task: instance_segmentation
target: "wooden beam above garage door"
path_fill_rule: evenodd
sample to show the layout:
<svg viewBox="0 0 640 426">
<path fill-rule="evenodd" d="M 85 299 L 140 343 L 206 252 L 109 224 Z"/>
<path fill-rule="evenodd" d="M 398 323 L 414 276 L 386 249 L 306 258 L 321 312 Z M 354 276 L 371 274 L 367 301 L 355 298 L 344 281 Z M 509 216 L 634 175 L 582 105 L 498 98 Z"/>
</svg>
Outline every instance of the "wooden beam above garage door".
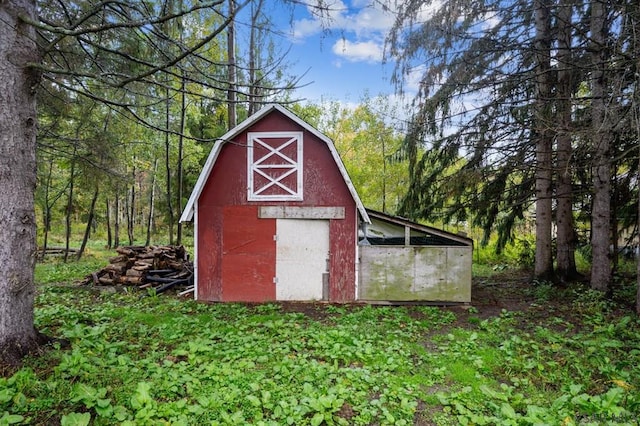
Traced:
<svg viewBox="0 0 640 426">
<path fill-rule="evenodd" d="M 318 219 L 322 220 L 335 219 L 345 219 L 345 207 L 306 207 L 284 206 L 259 206 L 258 216 L 259 218 L 282 219 Z"/>
</svg>

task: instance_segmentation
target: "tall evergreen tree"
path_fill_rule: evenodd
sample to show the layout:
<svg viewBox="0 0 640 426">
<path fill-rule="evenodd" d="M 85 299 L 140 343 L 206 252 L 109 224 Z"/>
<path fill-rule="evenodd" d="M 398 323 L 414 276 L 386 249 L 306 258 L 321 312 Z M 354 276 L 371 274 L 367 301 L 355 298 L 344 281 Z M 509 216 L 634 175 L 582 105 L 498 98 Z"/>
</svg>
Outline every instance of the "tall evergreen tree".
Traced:
<svg viewBox="0 0 640 426">
<path fill-rule="evenodd" d="M 418 70 L 420 75 L 420 89 L 414 102 L 415 112 L 406 148 L 412 167 L 410 171 L 412 181 L 403 206 L 403 214 L 434 220 L 469 220 L 483 229 L 485 242 L 493 230 L 498 230 L 498 248 L 502 248 L 512 237 L 513 227 L 528 211 L 534 196 L 536 171 L 535 143 L 536 125 L 534 121 L 536 81 L 535 29 L 532 3 L 523 0 L 506 3 L 498 1 L 473 2 L 458 0 L 444 3 L 414 0 L 399 6 L 396 22 L 388 39 L 389 57 L 399 60 L 394 76 L 399 84 Z"/>
<path fill-rule="evenodd" d="M 0 246 L 0 338 L 0 363 L 14 365 L 27 353 L 37 347 L 39 343 L 33 320 L 33 306 L 35 294 L 34 277 L 34 267 L 36 256 L 36 238 L 34 204 L 34 192 L 36 181 L 36 127 L 37 123 L 35 90 L 38 84 L 38 72 L 28 67 L 29 62 L 37 63 L 39 59 L 34 28 L 24 23 L 23 18 L 36 19 L 36 2 L 29 0 L 8 0 L 0 3 L 0 94 L 0 183 L 0 240 L 4 242 Z"/>
<path fill-rule="evenodd" d="M 635 169 L 627 160 L 630 150 L 621 147 L 638 135 L 624 118 L 633 90 L 631 40 L 630 22 L 634 8 L 628 0 L 620 2 L 555 0 L 521 0 L 509 3 L 494 1 L 471 2 L 462 0 L 447 2 L 413 0 L 398 6 L 397 20 L 389 38 L 389 58 L 398 60 L 395 77 L 399 83 L 416 69 L 421 71 L 420 90 L 416 98 L 412 132 L 407 140 L 413 180 L 404 203 L 404 212 L 415 217 L 472 218 L 473 223 L 482 227 L 486 237 L 495 229 L 498 233 L 498 249 L 507 242 L 518 219 L 531 212 L 529 203 L 536 202 L 537 239 L 535 275 L 542 278 L 551 278 L 552 267 L 550 230 L 552 197 L 556 198 L 557 250 L 558 269 L 561 280 L 577 277 L 574 257 L 576 241 L 573 217 L 575 204 L 573 179 L 577 176 L 585 186 L 582 193 L 586 199 L 583 217 L 589 221 L 593 254 L 592 287 L 605 291 L 609 289 L 611 280 L 611 245 L 617 243 L 618 216 L 611 211 L 612 195 L 625 193 L 633 183 L 619 170 Z M 421 156 L 415 147 L 426 148 Z"/>
<path fill-rule="evenodd" d="M 573 138 L 572 100 L 574 91 L 574 56 L 572 52 L 574 4 L 576 0 L 558 0 L 556 21 L 557 35 L 557 50 L 556 57 L 557 69 L 556 108 L 559 125 L 556 131 L 556 157 L 555 168 L 556 190 L 557 262 L 557 276 L 562 281 L 570 281 L 578 277 L 575 260 L 576 236 L 573 217 L 573 166 L 571 162 L 573 150 L 572 144 Z"/>
<path fill-rule="evenodd" d="M 551 0 L 534 0 L 535 28 L 535 40 L 534 44 L 535 60 L 535 94 L 533 128 L 532 134 L 536 147 L 535 171 L 536 176 L 535 191 L 535 204 L 536 238 L 534 276 L 538 279 L 553 279 L 552 232 L 552 157 L 554 130 L 552 122 L 553 118 L 552 105 L 553 78 L 551 72 L 551 47 L 552 43 L 551 26 Z"/>
<path fill-rule="evenodd" d="M 609 54 L 607 47 L 608 18 L 607 11 L 603 2 L 599 0 L 592 0 L 591 5 L 591 32 L 590 49 L 592 53 L 591 82 L 592 99 L 591 116 L 593 137 L 592 142 L 592 149 L 593 163 L 592 167 L 593 185 L 593 197 L 591 243 L 593 256 L 591 276 L 591 284 L 594 289 L 605 291 L 609 290 L 611 279 L 610 247 L 611 241 L 610 214 L 611 192 L 610 138 L 611 131 L 607 109 L 607 72 L 606 68 Z"/>
</svg>

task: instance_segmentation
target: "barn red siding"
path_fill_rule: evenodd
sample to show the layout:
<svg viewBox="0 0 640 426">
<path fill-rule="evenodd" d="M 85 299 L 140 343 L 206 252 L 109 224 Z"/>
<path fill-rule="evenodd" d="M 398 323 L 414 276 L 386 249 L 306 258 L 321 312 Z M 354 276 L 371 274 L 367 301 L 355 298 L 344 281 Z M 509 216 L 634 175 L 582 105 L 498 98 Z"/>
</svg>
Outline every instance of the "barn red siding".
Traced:
<svg viewBox="0 0 640 426">
<path fill-rule="evenodd" d="M 197 251 L 197 285 L 197 299 L 208 301 L 221 301 L 221 270 L 219 267 L 222 261 L 222 247 L 219 243 L 222 237 L 222 208 L 210 205 L 200 204 L 198 212 Z"/>
<path fill-rule="evenodd" d="M 330 220 L 330 300 L 339 302 L 352 301 L 355 297 L 355 262 L 357 215 L 356 204 L 326 144 L 279 112 L 273 111 L 248 129 L 223 146 L 198 200 L 198 298 L 202 300 L 229 300 L 262 301 L 275 299 L 275 287 L 272 280 L 275 275 L 275 219 L 258 219 L 258 206 L 275 205 L 302 206 L 345 206 L 345 219 Z M 286 131 L 303 131 L 304 160 L 303 171 L 304 201 L 273 202 L 247 201 L 247 154 L 246 145 L 248 132 Z"/>
<path fill-rule="evenodd" d="M 223 250 L 222 271 L 222 299 L 226 301 L 241 301 L 260 302 L 274 300 L 276 296 L 274 280 L 276 270 L 276 244 L 273 238 L 276 232 L 275 219 L 258 219 L 258 210 L 256 206 L 229 206 L 224 208 Z"/>
</svg>

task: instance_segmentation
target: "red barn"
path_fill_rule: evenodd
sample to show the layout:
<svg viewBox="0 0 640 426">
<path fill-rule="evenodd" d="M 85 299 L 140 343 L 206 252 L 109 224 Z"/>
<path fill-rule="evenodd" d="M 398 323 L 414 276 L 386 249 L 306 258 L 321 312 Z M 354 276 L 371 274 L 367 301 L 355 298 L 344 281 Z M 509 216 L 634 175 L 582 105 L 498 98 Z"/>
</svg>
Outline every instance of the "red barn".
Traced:
<svg viewBox="0 0 640 426">
<path fill-rule="evenodd" d="M 195 299 L 207 301 L 245 301 L 258 302 L 280 300 L 325 300 L 333 302 L 347 302 L 356 300 L 358 226 L 360 221 L 370 222 L 366 211 L 331 140 L 288 110 L 278 105 L 268 105 L 220 138 L 213 147 L 180 220 L 194 222 L 195 236 Z"/>
</svg>

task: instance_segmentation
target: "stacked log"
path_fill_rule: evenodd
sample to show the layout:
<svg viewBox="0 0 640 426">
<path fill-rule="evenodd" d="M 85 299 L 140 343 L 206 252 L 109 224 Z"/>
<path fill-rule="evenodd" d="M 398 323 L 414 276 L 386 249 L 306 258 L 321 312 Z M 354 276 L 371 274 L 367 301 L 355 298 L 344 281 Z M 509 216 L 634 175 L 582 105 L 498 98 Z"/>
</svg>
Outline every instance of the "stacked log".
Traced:
<svg viewBox="0 0 640 426">
<path fill-rule="evenodd" d="M 154 287 L 163 291 L 176 285 L 193 285 L 193 264 L 189 262 L 187 253 L 183 246 L 126 246 L 115 249 L 118 255 L 110 259 L 108 265 L 97 272 L 86 277 L 82 284 L 89 284 L 106 286 L 123 285 L 144 288 Z"/>
</svg>

